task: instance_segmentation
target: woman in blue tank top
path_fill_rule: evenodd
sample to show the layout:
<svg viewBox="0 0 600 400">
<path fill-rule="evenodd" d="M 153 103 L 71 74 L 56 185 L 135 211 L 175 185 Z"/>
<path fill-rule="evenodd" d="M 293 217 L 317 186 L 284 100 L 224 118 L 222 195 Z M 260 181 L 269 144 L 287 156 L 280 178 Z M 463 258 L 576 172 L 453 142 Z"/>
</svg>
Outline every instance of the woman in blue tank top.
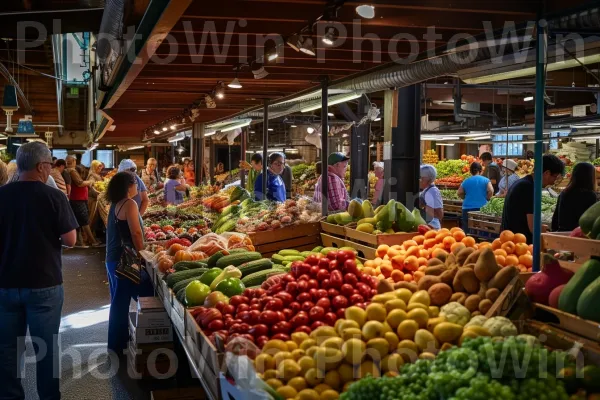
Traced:
<svg viewBox="0 0 600 400">
<path fill-rule="evenodd" d="M 462 229 L 466 232 L 468 232 L 468 211 L 479 211 L 493 195 L 493 185 L 489 179 L 481 175 L 482 171 L 482 165 L 474 161 L 469 168 L 472 176 L 463 181 L 456 194 L 463 199 L 462 212 Z"/>
</svg>

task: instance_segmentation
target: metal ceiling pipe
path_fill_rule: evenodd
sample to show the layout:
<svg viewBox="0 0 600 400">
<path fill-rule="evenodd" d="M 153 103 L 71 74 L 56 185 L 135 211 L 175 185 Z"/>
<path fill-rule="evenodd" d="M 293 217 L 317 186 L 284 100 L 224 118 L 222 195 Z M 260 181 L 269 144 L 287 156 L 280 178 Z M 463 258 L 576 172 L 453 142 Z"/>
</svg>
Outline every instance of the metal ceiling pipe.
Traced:
<svg viewBox="0 0 600 400">
<path fill-rule="evenodd" d="M 62 137 L 64 133 L 63 124 L 64 118 L 63 95 L 63 83 L 64 77 L 62 73 L 63 54 L 62 53 L 62 34 L 54 34 L 51 39 L 53 61 L 55 68 L 55 74 L 59 79 L 55 79 L 56 91 L 56 97 L 58 121 L 59 128 L 58 129 L 58 136 Z"/>
</svg>

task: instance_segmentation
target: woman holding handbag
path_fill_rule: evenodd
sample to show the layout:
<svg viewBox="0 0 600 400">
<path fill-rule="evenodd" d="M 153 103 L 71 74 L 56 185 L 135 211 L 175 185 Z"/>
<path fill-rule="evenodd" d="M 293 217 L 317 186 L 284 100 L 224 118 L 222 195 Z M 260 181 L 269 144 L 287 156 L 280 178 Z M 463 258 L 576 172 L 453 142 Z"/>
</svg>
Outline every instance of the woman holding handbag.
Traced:
<svg viewBox="0 0 600 400">
<path fill-rule="evenodd" d="M 138 261 L 139 257 L 138 252 L 144 249 L 143 236 L 143 224 L 137 204 L 133 199 L 137 194 L 137 181 L 135 175 L 130 172 L 119 172 L 111 179 L 106 191 L 106 198 L 111 204 L 108 218 L 107 229 L 106 264 L 111 301 L 109 316 L 108 337 L 108 349 L 114 351 L 120 356 L 127 347 L 129 318 L 129 305 L 132 298 L 137 301 L 137 296 L 153 296 L 153 288 L 149 276 Z"/>
</svg>

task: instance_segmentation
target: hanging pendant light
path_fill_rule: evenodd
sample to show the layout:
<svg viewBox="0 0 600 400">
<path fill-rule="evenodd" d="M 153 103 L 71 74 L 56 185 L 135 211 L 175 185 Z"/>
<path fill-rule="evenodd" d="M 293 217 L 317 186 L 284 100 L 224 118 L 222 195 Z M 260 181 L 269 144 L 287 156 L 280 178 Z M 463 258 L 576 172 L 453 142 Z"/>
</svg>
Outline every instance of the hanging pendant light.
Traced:
<svg viewBox="0 0 600 400">
<path fill-rule="evenodd" d="M 7 121 L 5 131 L 7 133 L 13 133 L 12 122 L 12 116 L 14 111 L 18 110 L 18 104 L 16 88 L 14 85 L 5 85 L 4 90 L 2 108 L 5 112 L 7 117 Z"/>
</svg>

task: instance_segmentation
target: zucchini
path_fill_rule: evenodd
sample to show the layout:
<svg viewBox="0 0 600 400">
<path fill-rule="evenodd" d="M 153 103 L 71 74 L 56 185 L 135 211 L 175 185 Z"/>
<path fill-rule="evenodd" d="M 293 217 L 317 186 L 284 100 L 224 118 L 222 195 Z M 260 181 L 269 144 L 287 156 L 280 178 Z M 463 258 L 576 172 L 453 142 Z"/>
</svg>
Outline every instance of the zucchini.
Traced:
<svg viewBox="0 0 600 400">
<path fill-rule="evenodd" d="M 209 268 L 210 267 L 215 267 L 218 260 L 219 259 L 225 255 L 224 252 L 225 251 L 219 251 L 215 253 L 210 257 L 209 256 L 207 263 Z"/>
<path fill-rule="evenodd" d="M 233 254 L 244 253 L 248 251 L 248 249 L 246 248 L 236 248 L 234 249 L 228 250 L 228 251 L 230 255 Z"/>
<path fill-rule="evenodd" d="M 273 264 L 272 269 L 285 269 L 286 267 L 284 265 L 280 264 Z"/>
<path fill-rule="evenodd" d="M 304 261 L 305 259 L 305 257 L 298 255 L 291 255 L 289 256 L 285 256 L 283 261 Z"/>
<path fill-rule="evenodd" d="M 176 298 L 179 302 L 185 306 L 186 306 L 187 301 L 186 300 L 186 295 L 185 290 L 186 292 L 187 283 L 183 288 L 176 292 Z"/>
<path fill-rule="evenodd" d="M 278 254 L 285 257 L 286 256 L 295 256 L 300 255 L 300 252 L 298 250 L 290 249 L 286 249 L 279 251 Z"/>
<path fill-rule="evenodd" d="M 300 255 L 306 258 L 307 257 L 313 254 L 317 254 L 316 253 L 309 251 L 304 251 L 300 253 Z"/>
<path fill-rule="evenodd" d="M 197 261 L 178 261 L 173 267 L 173 269 L 177 272 L 185 270 L 189 270 L 199 268 L 207 268 L 208 265 L 206 263 Z"/>
<path fill-rule="evenodd" d="M 258 260 L 262 258 L 261 254 L 257 252 L 243 252 L 245 253 L 240 253 L 224 256 L 218 259 L 216 263 L 216 267 L 220 268 L 224 268 L 231 265 L 236 266 L 236 267 L 244 263 L 251 261 Z"/>
<path fill-rule="evenodd" d="M 178 282 L 172 287 L 172 291 L 175 293 L 178 293 L 181 289 L 185 289 L 189 283 L 195 280 L 200 280 L 198 279 L 202 276 L 195 276 Z"/>
<path fill-rule="evenodd" d="M 231 214 L 227 217 L 233 217 L 225 222 L 225 223 L 218 228 L 215 233 L 219 234 L 233 231 L 236 226 L 237 221 L 237 217 L 232 214 Z"/>
<path fill-rule="evenodd" d="M 273 254 L 271 258 L 272 258 L 273 262 L 279 262 L 284 261 L 284 256 L 282 256 L 278 254 Z"/>
<path fill-rule="evenodd" d="M 237 268 L 242 272 L 242 277 L 247 276 L 253 273 L 272 268 L 273 264 L 270 259 L 261 259 L 244 263 Z"/>
<path fill-rule="evenodd" d="M 268 277 L 268 276 L 275 271 L 271 269 L 267 269 L 256 272 L 250 274 L 241 279 L 241 282 L 248 287 L 249 286 L 254 286 L 262 284 Z M 276 272 L 281 272 L 280 270 Z"/>
<path fill-rule="evenodd" d="M 196 277 L 199 277 L 205 272 L 209 270 L 205 268 L 197 268 L 195 269 L 182 271 L 173 273 L 167 276 L 166 281 L 168 287 L 171 288 L 177 283 L 183 280 Z"/>
</svg>

